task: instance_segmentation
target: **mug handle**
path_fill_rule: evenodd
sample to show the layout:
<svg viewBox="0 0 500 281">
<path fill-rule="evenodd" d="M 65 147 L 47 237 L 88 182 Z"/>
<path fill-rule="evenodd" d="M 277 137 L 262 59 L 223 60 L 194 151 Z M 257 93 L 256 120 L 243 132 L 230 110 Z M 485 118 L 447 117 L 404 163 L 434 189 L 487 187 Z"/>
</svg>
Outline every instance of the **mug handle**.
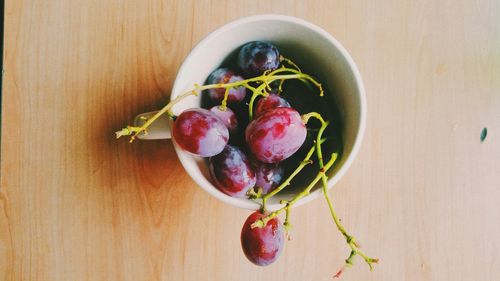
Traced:
<svg viewBox="0 0 500 281">
<path fill-rule="evenodd" d="M 167 139 L 171 139 L 171 131 L 169 125 L 169 118 L 167 114 L 163 114 L 150 125 L 147 130 L 147 135 L 143 132 L 138 135 L 137 134 L 137 138 L 141 140 L 150 140 Z M 153 112 L 142 113 L 138 115 L 134 118 L 134 126 L 139 127 L 143 125 L 148 119 L 159 111 L 151 111 Z"/>
</svg>

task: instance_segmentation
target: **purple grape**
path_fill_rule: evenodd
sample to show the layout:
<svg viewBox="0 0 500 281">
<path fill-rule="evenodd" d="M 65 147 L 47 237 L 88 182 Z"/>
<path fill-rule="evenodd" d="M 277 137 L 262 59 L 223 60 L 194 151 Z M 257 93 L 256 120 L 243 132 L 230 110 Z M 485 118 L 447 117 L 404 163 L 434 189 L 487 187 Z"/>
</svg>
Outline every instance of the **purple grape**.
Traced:
<svg viewBox="0 0 500 281">
<path fill-rule="evenodd" d="M 262 188 L 263 194 L 266 194 L 273 190 L 282 182 L 285 170 L 280 164 L 271 164 L 263 163 L 257 160 L 253 159 L 252 158 L 251 163 L 254 171 L 256 175 L 256 182 L 255 186 Z"/>
<path fill-rule="evenodd" d="M 207 84 L 217 84 L 221 83 L 224 84 L 236 82 L 244 80 L 243 77 L 230 70 L 226 68 L 218 68 L 210 74 L 207 80 Z M 244 99 L 246 94 L 246 88 L 241 86 L 236 88 L 232 88 L 229 90 L 227 102 L 230 104 L 238 103 Z M 224 97 L 226 88 L 216 88 L 214 89 L 209 89 L 208 93 L 213 102 L 217 104 L 221 103 Z"/>
<path fill-rule="evenodd" d="M 183 111 L 176 119 L 172 129 L 173 137 L 177 144 L 183 149 L 198 156 L 207 157 L 213 156 L 218 154 L 223 150 L 227 143 L 229 138 L 229 133 L 227 128 L 221 120 L 213 113 L 205 109 L 198 108 L 194 108 Z"/>
<path fill-rule="evenodd" d="M 274 262 L 279 257 L 283 250 L 284 246 L 284 228 L 278 217 L 275 217 L 267 222 L 267 224 L 262 228 L 255 227 L 251 229 L 251 225 L 256 221 L 266 216 L 258 211 L 256 211 L 248 217 L 243 226 L 241 233 L 241 242 L 243 251 L 247 258 L 253 263 L 259 266 L 266 266 Z"/>
<path fill-rule="evenodd" d="M 267 111 L 252 121 L 247 127 L 245 133 L 246 142 L 250 150 L 257 159 L 265 163 L 276 163 L 288 158 L 298 150 L 306 139 L 307 131 L 306 127 L 299 113 L 295 110 L 291 108 L 278 108 Z"/>
<path fill-rule="evenodd" d="M 248 190 L 254 187 L 256 180 L 255 174 L 245 154 L 239 148 L 229 145 L 227 145 L 221 153 L 209 159 L 210 165 L 210 172 L 217 188 L 229 196 L 240 198 L 246 198 L 246 194 Z"/>
<path fill-rule="evenodd" d="M 257 104 L 255 112 L 255 116 L 258 116 L 269 110 L 276 108 L 287 107 L 291 107 L 289 103 L 283 98 L 279 96 L 276 94 L 271 94 L 261 99 L 257 102 Z"/>
<path fill-rule="evenodd" d="M 226 107 L 226 111 L 225 109 L 224 111 L 220 109 L 220 106 L 215 106 L 210 109 L 211 113 L 212 112 L 218 117 L 219 117 L 229 130 L 230 134 L 234 134 L 237 131 L 238 127 L 238 121 L 235 114 L 231 109 Z"/>
<path fill-rule="evenodd" d="M 280 64 L 280 55 L 277 47 L 272 44 L 268 42 L 262 41 L 254 41 L 246 44 L 239 50 L 237 61 L 238 65 L 244 73 L 250 76 L 256 76 L 260 75 L 265 71 L 270 70 L 274 70 L 278 68 Z"/>
</svg>

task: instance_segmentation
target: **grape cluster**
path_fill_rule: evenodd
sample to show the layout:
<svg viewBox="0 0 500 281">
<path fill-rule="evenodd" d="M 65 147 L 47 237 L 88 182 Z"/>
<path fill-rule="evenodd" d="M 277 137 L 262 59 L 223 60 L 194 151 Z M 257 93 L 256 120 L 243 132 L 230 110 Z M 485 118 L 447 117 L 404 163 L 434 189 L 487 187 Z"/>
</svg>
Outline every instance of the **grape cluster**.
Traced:
<svg viewBox="0 0 500 281">
<path fill-rule="evenodd" d="M 281 255 L 284 245 L 284 235 L 290 229 L 289 217 L 290 209 L 296 202 L 309 193 L 316 183 L 322 181 L 324 194 L 336 226 L 344 236 L 352 251 L 345 264 L 350 265 L 354 256 L 361 255 L 370 267 L 378 260 L 367 257 L 360 251 L 354 238 L 346 232 L 333 210 L 326 188 L 326 171 L 332 167 L 338 154 L 334 152 L 325 163 L 321 145 L 326 141 L 323 135 L 329 122 L 316 112 L 309 112 L 302 115 L 287 101 L 286 94 L 282 87 L 285 81 L 294 79 L 306 83 L 310 90 L 315 85 L 323 96 L 322 85 L 310 76 L 302 72 L 296 64 L 282 56 L 274 44 L 263 41 L 256 41 L 245 44 L 240 48 L 232 67 L 221 67 L 213 71 L 202 86 L 195 85 L 195 89 L 175 98 L 141 127 L 127 127 L 116 133 L 118 138 L 123 135 L 132 135 L 132 139 L 139 133 L 146 133 L 146 129 L 160 115 L 166 113 L 174 120 L 172 130 L 173 140 L 184 150 L 194 155 L 208 158 L 210 173 L 213 183 L 222 192 L 231 197 L 260 200 L 262 208 L 249 216 L 243 226 L 241 233 L 241 242 L 244 254 L 253 263 L 260 266 L 265 266 L 274 262 Z M 284 206 L 276 211 L 270 213 L 265 209 L 267 200 L 288 186 L 291 182 L 307 165 L 312 164 L 312 155 L 316 155 L 317 163 L 316 175 L 304 189 L 289 201 L 283 201 Z M 172 106 L 186 97 L 206 92 L 212 104 L 205 108 L 194 108 L 185 110 L 177 117 L 171 111 Z M 318 120 L 321 126 L 312 130 L 316 136 L 314 141 L 308 142 L 308 121 L 312 118 Z M 286 172 L 283 163 L 289 159 L 300 163 L 290 172 Z M 309 145 L 313 146 L 303 156 L 301 147 Z M 286 212 L 285 221 L 281 222 L 278 216 L 282 212 Z M 242 112 L 248 114 L 247 118 L 242 118 Z M 302 161 L 297 161 L 298 157 L 303 157 Z"/>
</svg>

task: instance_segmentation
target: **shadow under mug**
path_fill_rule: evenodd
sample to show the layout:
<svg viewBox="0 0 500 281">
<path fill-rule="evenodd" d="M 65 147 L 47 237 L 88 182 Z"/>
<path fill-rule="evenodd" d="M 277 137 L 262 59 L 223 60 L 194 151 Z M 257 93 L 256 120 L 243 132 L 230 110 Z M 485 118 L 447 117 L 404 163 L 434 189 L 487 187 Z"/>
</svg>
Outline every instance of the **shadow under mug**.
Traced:
<svg viewBox="0 0 500 281">
<path fill-rule="evenodd" d="M 357 67 L 351 57 L 342 45 L 328 33 L 319 27 L 301 19 L 280 15 L 258 15 L 244 18 L 226 24 L 209 34 L 194 47 L 179 69 L 171 94 L 170 101 L 185 92 L 193 89 L 194 84 L 202 85 L 210 73 L 221 65 L 227 56 L 247 42 L 259 40 L 266 40 L 275 43 L 284 55 L 292 59 L 299 65 L 309 65 L 312 73 L 326 88 L 325 94 L 332 94 L 340 115 L 341 129 L 343 151 L 333 169 L 328 172 L 329 177 L 328 188 L 332 187 L 344 175 L 356 156 L 362 141 L 366 124 L 366 101 L 363 83 Z M 186 171 L 199 186 L 217 199 L 234 206 L 254 210 L 261 206 L 250 199 L 233 198 L 218 190 L 212 183 L 206 159 L 191 154 L 181 149 L 173 140 L 177 155 Z M 148 135 L 139 135 L 138 139 L 164 139 L 171 138 L 170 129 L 172 122 L 165 114 L 155 121 L 148 129 Z M 177 115 L 187 108 L 201 107 L 201 96 L 189 96 L 174 107 L 173 112 Z M 290 200 L 295 194 L 285 189 L 268 201 L 266 207 L 271 211 L 282 207 L 279 200 Z M 322 190 L 319 185 L 314 187 L 310 194 L 298 201 L 295 206 L 311 201 L 321 195 Z M 139 114 L 134 121 L 136 126 L 143 124 L 143 117 L 151 117 L 155 112 Z"/>
</svg>

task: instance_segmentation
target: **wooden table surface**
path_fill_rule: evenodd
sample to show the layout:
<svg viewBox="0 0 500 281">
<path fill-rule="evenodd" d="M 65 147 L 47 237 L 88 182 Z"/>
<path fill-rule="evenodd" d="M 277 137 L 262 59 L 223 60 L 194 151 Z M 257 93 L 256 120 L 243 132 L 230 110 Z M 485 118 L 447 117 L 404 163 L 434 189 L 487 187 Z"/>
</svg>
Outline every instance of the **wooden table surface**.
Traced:
<svg viewBox="0 0 500 281">
<path fill-rule="evenodd" d="M 249 212 L 225 205 L 198 188 L 179 164 L 170 141 L 137 142 L 130 144 L 125 140 L 115 140 L 113 132 L 129 122 L 135 114 L 160 108 L 167 100 L 177 69 L 194 44 L 220 25 L 243 16 L 264 13 L 277 13 L 297 16 L 321 26 L 343 43 L 357 63 L 365 83 L 368 102 L 368 126 L 360 154 L 347 174 L 330 193 L 338 212 L 346 226 L 358 239 L 367 253 L 381 259 L 372 273 L 360 259 L 343 275 L 344 280 L 500 280 L 500 0 L 475 1 L 181 1 L 139 0 L 107 1 L 7 0 L 5 4 L 5 42 L 3 76 L 0 209 L 0 280 L 330 280 L 350 252 L 331 220 L 325 201 L 320 199 L 293 210 L 293 236 L 280 259 L 271 266 L 262 269 L 249 263 L 241 252 L 239 237 L 242 224 Z M 483 143 L 479 136 L 484 127 L 489 130 Z"/>
</svg>

